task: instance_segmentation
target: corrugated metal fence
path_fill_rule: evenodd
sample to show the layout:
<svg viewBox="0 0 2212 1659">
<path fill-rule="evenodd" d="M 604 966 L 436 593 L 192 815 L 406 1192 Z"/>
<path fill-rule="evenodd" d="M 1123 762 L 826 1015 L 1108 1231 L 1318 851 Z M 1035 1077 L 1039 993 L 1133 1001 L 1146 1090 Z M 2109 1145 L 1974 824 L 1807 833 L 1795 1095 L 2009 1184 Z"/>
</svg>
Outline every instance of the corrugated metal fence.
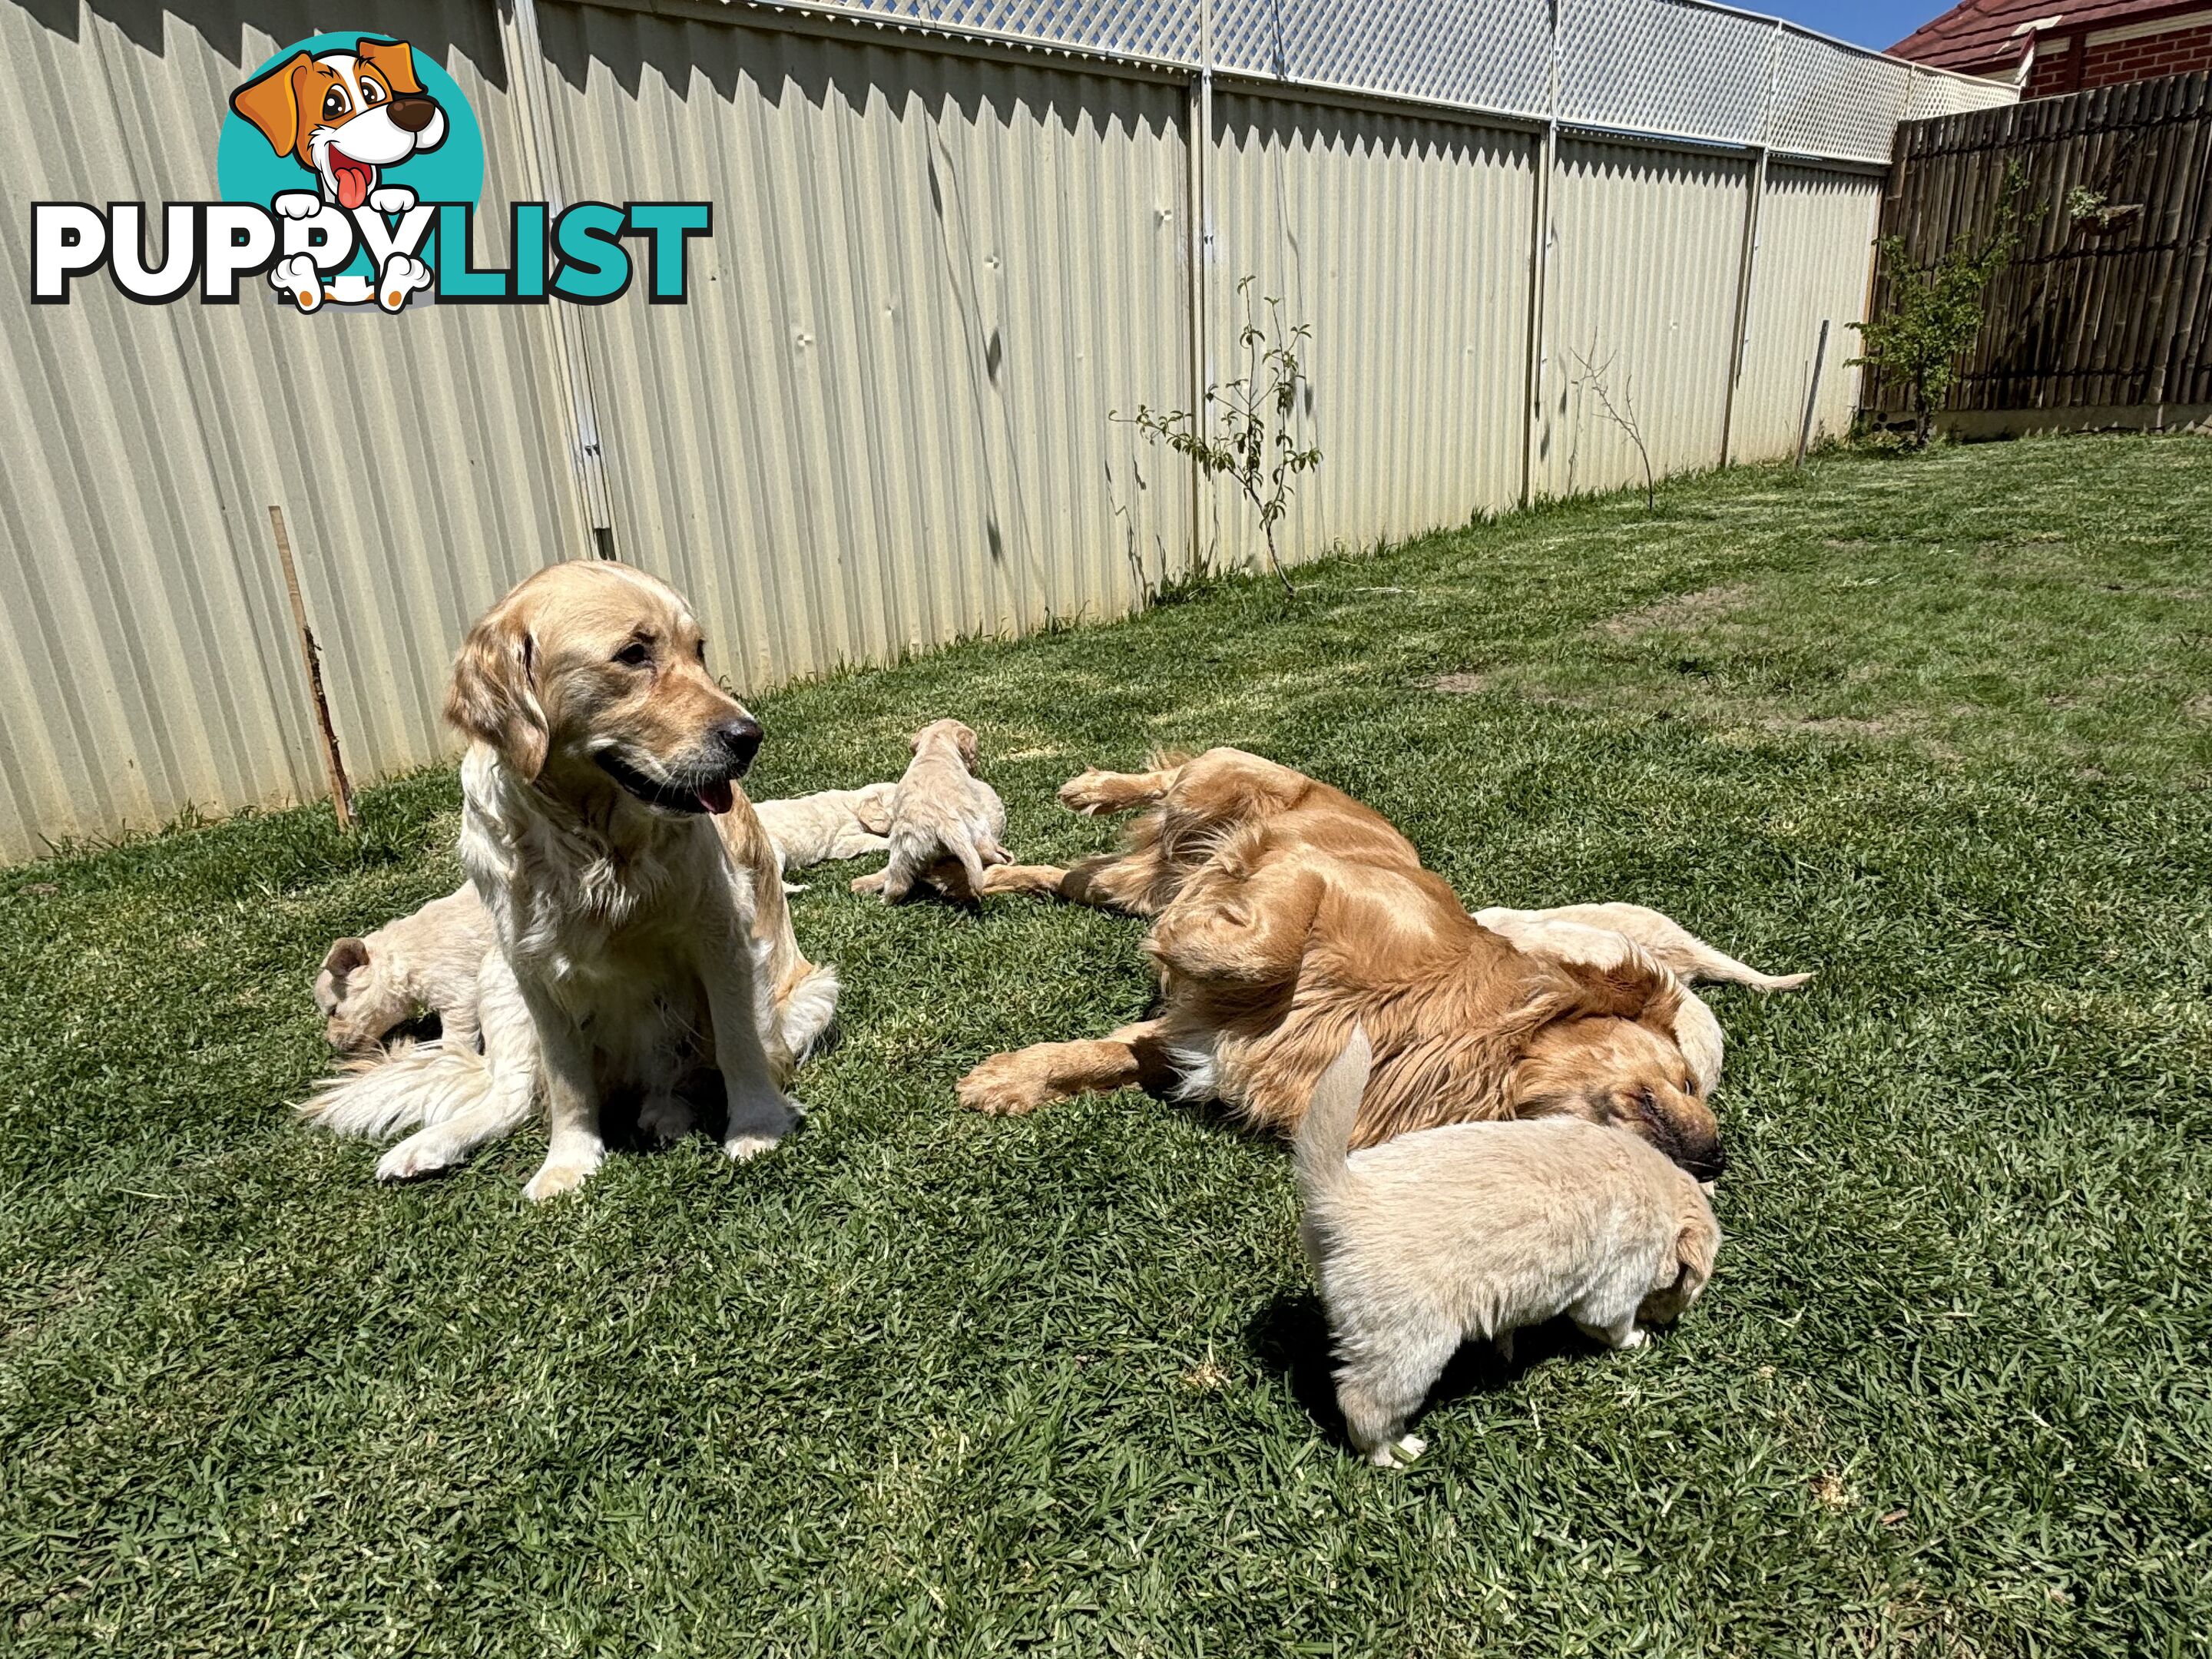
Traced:
<svg viewBox="0 0 2212 1659">
<path fill-rule="evenodd" d="M 2009 97 L 1719 9 L 1667 0 L 1492 0 L 1440 16 L 1330 0 L 815 6 L 365 3 L 336 17 L 289 12 L 279 38 L 211 0 L 0 0 L 0 207 L 19 250 L 32 201 L 214 200 L 214 140 L 229 90 L 290 38 L 339 25 L 408 40 L 457 78 L 485 130 L 486 201 L 713 199 L 716 234 L 692 249 L 692 302 L 296 317 L 271 305 L 140 307 L 93 283 L 69 307 L 31 308 L 22 273 L 0 302 L 0 857 L 202 808 L 303 799 L 322 784 L 266 508 L 286 511 L 349 767 L 373 776 L 450 752 L 434 712 L 447 662 L 469 618 L 527 569 L 609 546 L 688 592 L 733 678 L 751 687 L 972 634 L 1127 609 L 1163 579 L 1253 550 L 1249 516 L 1108 413 L 1183 406 L 1233 372 L 1240 276 L 1311 325 L 1310 421 L 1327 458 L 1285 527 L 1293 556 L 1408 534 L 1542 495 L 1624 483 L 1637 464 L 1594 387 L 1630 402 L 1666 470 L 1783 453 L 1796 439 L 1820 319 L 1834 319 L 1819 419 L 1840 428 L 1851 404 L 1843 323 L 1859 315 L 1882 160 L 1899 118 Z"/>
</svg>

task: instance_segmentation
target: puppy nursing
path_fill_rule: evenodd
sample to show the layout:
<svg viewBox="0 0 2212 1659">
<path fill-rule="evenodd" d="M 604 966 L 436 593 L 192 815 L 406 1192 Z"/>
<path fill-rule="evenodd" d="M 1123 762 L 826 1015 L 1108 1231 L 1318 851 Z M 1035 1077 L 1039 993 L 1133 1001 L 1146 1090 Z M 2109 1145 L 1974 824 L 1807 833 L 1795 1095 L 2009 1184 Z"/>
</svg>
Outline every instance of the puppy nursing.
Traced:
<svg viewBox="0 0 2212 1659">
<path fill-rule="evenodd" d="M 1456 1349 L 1469 1338 L 1498 1339 L 1563 1314 L 1615 1349 L 1641 1345 L 1646 1325 L 1669 1323 L 1697 1299 L 1712 1270 L 1721 1234 L 1702 1189 L 1692 1176 L 1637 1136 L 1573 1118 L 1453 1125 L 1410 1133 L 1358 1153 L 1347 1151 L 1371 1062 L 1364 1033 L 1359 1033 L 1322 1076 L 1294 1142 L 1304 1247 L 1318 1280 L 1337 1346 L 1337 1397 L 1353 1443 L 1373 1463 L 1389 1468 L 1425 1449 L 1405 1428 Z"/>
<path fill-rule="evenodd" d="M 899 902 L 924 883 L 959 901 L 975 901 L 984 890 L 984 867 L 1011 861 L 1002 844 L 1006 821 L 1004 804 L 994 790 L 974 775 L 980 758 L 975 732 L 957 720 L 943 719 L 921 728 L 910 738 L 914 758 L 896 787 L 890 803 L 889 840 L 890 860 L 884 870 L 853 881 L 853 890 L 880 892 L 886 902 Z"/>
</svg>

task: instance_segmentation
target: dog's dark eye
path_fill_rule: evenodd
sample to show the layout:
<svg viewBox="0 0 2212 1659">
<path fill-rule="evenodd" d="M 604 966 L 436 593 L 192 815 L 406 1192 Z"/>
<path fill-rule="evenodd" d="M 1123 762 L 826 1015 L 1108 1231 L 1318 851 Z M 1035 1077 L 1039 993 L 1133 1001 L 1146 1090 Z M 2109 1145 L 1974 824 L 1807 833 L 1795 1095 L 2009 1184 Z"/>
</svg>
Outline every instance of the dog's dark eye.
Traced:
<svg viewBox="0 0 2212 1659">
<path fill-rule="evenodd" d="M 650 665 L 653 655 L 651 646 L 644 641 L 633 641 L 617 653 L 613 661 L 629 667 L 643 667 Z"/>
<path fill-rule="evenodd" d="M 385 100 L 386 94 L 380 85 L 373 80 L 364 77 L 362 82 L 362 94 L 364 106 L 371 106 Z"/>
<path fill-rule="evenodd" d="M 332 87 L 326 94 L 322 108 L 322 114 L 326 118 L 336 118 L 347 113 L 351 106 L 343 88 Z"/>
</svg>

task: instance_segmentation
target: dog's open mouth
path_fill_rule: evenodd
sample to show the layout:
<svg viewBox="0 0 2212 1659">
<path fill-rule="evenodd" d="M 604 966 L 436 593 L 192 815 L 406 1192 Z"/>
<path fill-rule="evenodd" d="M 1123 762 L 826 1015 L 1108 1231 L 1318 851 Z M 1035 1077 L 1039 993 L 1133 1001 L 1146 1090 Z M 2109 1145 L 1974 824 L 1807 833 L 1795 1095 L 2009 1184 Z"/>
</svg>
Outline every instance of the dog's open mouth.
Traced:
<svg viewBox="0 0 2212 1659">
<path fill-rule="evenodd" d="M 372 165 L 358 161 L 331 147 L 325 152 L 325 159 L 339 204 L 349 213 L 365 204 L 376 182 L 378 169 Z"/>
<path fill-rule="evenodd" d="M 705 781 L 656 781 L 611 750 L 595 756 L 598 765 L 632 795 L 649 805 L 673 812 L 726 814 L 734 805 L 733 775 Z"/>
</svg>

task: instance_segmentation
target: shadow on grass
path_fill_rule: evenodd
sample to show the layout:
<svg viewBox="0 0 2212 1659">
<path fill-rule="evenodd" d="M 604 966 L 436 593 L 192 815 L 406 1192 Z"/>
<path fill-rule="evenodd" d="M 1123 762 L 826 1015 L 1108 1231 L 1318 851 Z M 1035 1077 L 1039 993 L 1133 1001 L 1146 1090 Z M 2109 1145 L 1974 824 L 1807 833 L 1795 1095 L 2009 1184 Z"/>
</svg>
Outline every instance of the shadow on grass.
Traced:
<svg viewBox="0 0 2212 1659">
<path fill-rule="evenodd" d="M 1247 1348 L 1265 1369 L 1286 1378 L 1297 1401 L 1336 1446 L 1349 1452 L 1352 1445 L 1335 1399 L 1331 1336 L 1326 1312 L 1317 1294 L 1311 1291 L 1279 1292 L 1245 1328 Z M 1514 1356 L 1509 1360 L 1487 1341 L 1464 1343 L 1442 1373 L 1416 1420 L 1464 1398 L 1500 1393 L 1534 1368 L 1563 1358 L 1595 1359 L 1608 1352 L 1564 1316 L 1513 1333 Z"/>
</svg>

